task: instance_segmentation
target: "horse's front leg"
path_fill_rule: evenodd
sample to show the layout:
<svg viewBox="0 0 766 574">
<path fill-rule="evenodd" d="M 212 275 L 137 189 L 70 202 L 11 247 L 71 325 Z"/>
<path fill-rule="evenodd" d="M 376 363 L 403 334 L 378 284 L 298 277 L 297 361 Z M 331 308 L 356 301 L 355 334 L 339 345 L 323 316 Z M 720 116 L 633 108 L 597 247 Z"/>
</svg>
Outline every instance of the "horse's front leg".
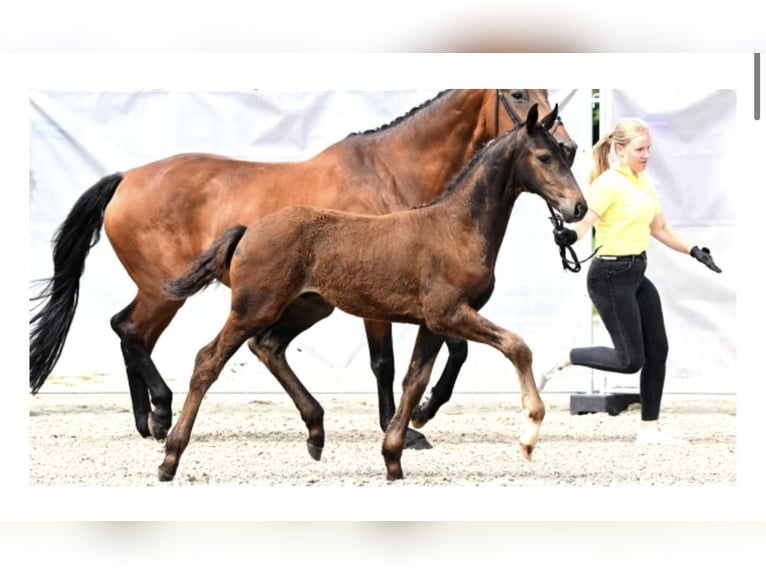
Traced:
<svg viewBox="0 0 766 574">
<path fill-rule="evenodd" d="M 382 449 L 388 480 L 397 480 L 403 478 L 401 459 L 407 433 L 407 426 L 415 407 L 420 400 L 427 385 L 435 360 L 444 338 L 429 331 L 426 327 L 421 327 L 418 333 L 409 368 L 403 382 L 403 389 L 399 404 L 385 432 Z"/>
<path fill-rule="evenodd" d="M 423 426 L 435 416 L 440 407 L 447 403 L 452 395 L 458 374 L 467 357 L 467 350 L 468 346 L 465 340 L 447 336 L 446 343 L 449 354 L 443 371 L 439 380 L 430 391 L 430 396 L 422 402 L 414 411 L 411 422 L 416 429 Z"/>
<path fill-rule="evenodd" d="M 377 387 L 380 429 L 385 432 L 394 414 L 396 407 L 393 390 L 394 374 L 394 358 L 391 323 L 369 320 L 364 321 L 367 338 L 371 368 L 376 379 Z M 411 428 L 407 428 L 405 447 L 417 450 L 433 448 L 432 446 L 423 434 Z"/>
<path fill-rule="evenodd" d="M 532 368 L 532 351 L 520 336 L 498 326 L 484 318 L 468 305 L 464 305 L 454 312 L 434 317 L 431 327 L 434 331 L 447 333 L 465 339 L 489 345 L 497 349 L 511 361 L 516 370 L 520 386 L 522 409 L 525 423 L 524 430 L 520 439 L 520 450 L 526 459 L 531 459 L 532 453 L 538 443 L 541 424 L 545 414 L 545 408 L 535 384 Z"/>
</svg>

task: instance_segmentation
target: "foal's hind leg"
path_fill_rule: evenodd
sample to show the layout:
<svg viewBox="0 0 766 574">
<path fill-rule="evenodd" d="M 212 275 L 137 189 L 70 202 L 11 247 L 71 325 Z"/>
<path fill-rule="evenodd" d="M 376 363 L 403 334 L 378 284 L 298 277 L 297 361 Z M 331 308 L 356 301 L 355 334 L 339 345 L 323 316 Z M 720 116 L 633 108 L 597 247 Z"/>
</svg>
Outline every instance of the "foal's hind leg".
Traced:
<svg viewBox="0 0 766 574">
<path fill-rule="evenodd" d="M 396 406 L 393 393 L 394 371 L 394 358 L 391 323 L 382 322 L 371 320 L 364 320 L 371 363 L 371 367 L 376 378 L 377 383 L 379 414 L 379 422 L 381 430 L 385 431 L 395 411 Z M 409 427 L 406 436 L 405 448 L 420 449 L 431 449 L 431 445 L 423 434 Z"/>
<path fill-rule="evenodd" d="M 332 313 L 334 307 L 318 297 L 304 296 L 294 301 L 284 310 L 279 321 L 248 341 L 248 347 L 262 362 L 279 382 L 293 401 L 308 429 L 307 449 L 313 460 L 320 460 L 325 440 L 323 421 L 324 412 L 322 407 L 303 385 L 287 363 L 285 353 L 289 344 L 296 336 Z"/>
<path fill-rule="evenodd" d="M 173 479 L 177 471 L 181 456 L 188 445 L 193 425 L 205 394 L 218 377 L 226 362 L 243 343 L 247 339 L 248 335 L 239 325 L 238 321 L 230 314 L 224 327 L 213 341 L 201 349 L 197 355 L 188 393 L 177 422 L 167 437 L 165 448 L 165 456 L 158 470 L 159 481 L 169 481 Z"/>
<path fill-rule="evenodd" d="M 420 428 L 433 418 L 440 407 L 449 401 L 452 395 L 458 374 L 467 357 L 467 344 L 465 340 L 452 337 L 447 337 L 445 341 L 448 349 L 449 354 L 445 367 L 439 380 L 430 391 L 430 397 L 420 404 L 415 410 L 412 416 L 412 423 L 416 428 Z"/>
<path fill-rule="evenodd" d="M 111 319 L 111 326 L 120 338 L 123 356 L 126 368 L 136 428 L 143 437 L 153 436 L 157 440 L 164 439 L 171 425 L 172 419 L 172 392 L 161 376 L 150 356 L 157 340 L 184 302 L 164 300 L 147 305 L 148 300 L 140 293 L 132 303 Z"/>
</svg>

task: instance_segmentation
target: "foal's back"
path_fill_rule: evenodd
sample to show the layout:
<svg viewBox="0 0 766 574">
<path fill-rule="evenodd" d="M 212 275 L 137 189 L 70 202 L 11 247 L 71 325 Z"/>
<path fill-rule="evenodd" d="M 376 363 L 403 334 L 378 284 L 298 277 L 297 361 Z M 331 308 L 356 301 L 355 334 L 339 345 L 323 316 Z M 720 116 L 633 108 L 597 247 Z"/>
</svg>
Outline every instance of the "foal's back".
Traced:
<svg viewBox="0 0 766 574">
<path fill-rule="evenodd" d="M 444 228 L 439 205 L 381 216 L 368 216 L 301 206 L 288 208 L 260 220 L 250 226 L 237 247 L 230 266 L 233 305 L 244 309 L 253 298 L 269 293 L 265 300 L 272 301 L 276 291 L 283 303 L 306 293 L 314 293 L 345 312 L 365 318 L 399 322 L 421 323 L 423 319 L 422 305 L 435 283 L 465 283 L 465 277 L 471 270 L 451 263 L 455 253 L 461 252 L 464 259 L 480 261 L 481 257 L 470 257 L 471 249 L 482 250 L 479 244 L 466 242 L 464 236 Z M 486 288 L 487 278 L 479 277 L 475 289 Z"/>
</svg>

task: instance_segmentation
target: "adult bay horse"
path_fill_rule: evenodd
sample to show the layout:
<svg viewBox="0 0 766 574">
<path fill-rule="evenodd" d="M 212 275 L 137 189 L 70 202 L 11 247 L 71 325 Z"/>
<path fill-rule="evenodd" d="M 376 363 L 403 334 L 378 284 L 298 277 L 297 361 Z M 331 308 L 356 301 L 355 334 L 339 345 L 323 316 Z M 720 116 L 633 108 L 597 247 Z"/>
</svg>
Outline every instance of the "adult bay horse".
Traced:
<svg viewBox="0 0 766 574">
<path fill-rule="evenodd" d="M 249 227 L 232 226 L 180 277 L 166 284 L 168 297 L 187 298 L 218 279 L 231 287 L 231 308 L 224 325 L 216 337 L 198 353 L 184 406 L 166 441 L 165 456 L 159 468 L 159 480 L 173 480 L 202 401 L 230 357 L 247 341 L 257 341 L 294 305 L 308 298 L 326 307 L 338 307 L 351 314 L 376 321 L 414 323 L 420 327 L 398 407 L 385 432 L 382 450 L 389 481 L 403 478 L 401 462 L 408 422 L 424 391 L 439 348 L 447 335 L 490 345 L 501 351 L 515 366 L 520 384 L 525 427 L 520 443 L 521 452 L 529 459 L 538 441 L 545 410 L 532 375 L 532 353 L 521 337 L 486 320 L 478 312 L 492 295 L 498 254 L 516 198 L 525 190 L 540 195 L 569 222 L 583 218 L 588 207 L 565 158 L 549 130 L 555 118 L 556 108 L 539 123 L 537 105 L 532 105 L 524 125 L 505 134 L 482 149 L 450 183 L 442 195 L 425 206 L 381 216 L 361 215 L 297 205 L 254 221 Z M 285 388 L 298 405 L 309 430 L 308 449 L 316 459 L 324 444 L 321 410 L 297 379 Z M 268 352 L 258 356 L 269 361 Z"/>
<path fill-rule="evenodd" d="M 54 275 L 37 298 L 45 303 L 30 321 L 30 389 L 36 394 L 60 357 L 77 305 L 80 279 L 89 250 L 99 239 L 102 226 L 118 258 L 138 289 L 134 300 L 111 319 L 111 326 L 119 337 L 127 373 L 136 427 L 140 435 L 163 439 L 172 423 L 172 394 L 150 357 L 154 346 L 184 302 L 166 297 L 162 285 L 186 269 L 225 229 L 235 224 L 248 223 L 290 205 L 306 205 L 377 215 L 406 209 L 433 199 L 480 145 L 518 124 L 533 103 L 547 113 L 550 109 L 547 90 L 514 89 L 510 90 L 447 90 L 382 128 L 351 135 L 304 161 L 289 163 L 261 163 L 201 154 L 177 155 L 103 178 L 80 197 L 53 238 Z M 364 319 L 372 368 L 377 381 L 381 429 L 385 429 L 394 411 L 393 383 L 394 373 L 391 324 L 373 319 Z M 269 357 L 258 354 L 283 386 L 292 377 L 283 360 L 283 351 L 293 338 L 326 315 L 327 309 L 308 300 L 292 308 L 268 333 Z M 433 403 L 447 401 L 467 351 L 465 340 L 448 339 L 449 358 L 433 395 Z M 559 122 L 551 126 L 571 163 L 577 147 Z M 421 434 L 413 431 L 411 437 L 425 441 Z M 431 417 L 439 406 L 429 405 Z"/>
</svg>

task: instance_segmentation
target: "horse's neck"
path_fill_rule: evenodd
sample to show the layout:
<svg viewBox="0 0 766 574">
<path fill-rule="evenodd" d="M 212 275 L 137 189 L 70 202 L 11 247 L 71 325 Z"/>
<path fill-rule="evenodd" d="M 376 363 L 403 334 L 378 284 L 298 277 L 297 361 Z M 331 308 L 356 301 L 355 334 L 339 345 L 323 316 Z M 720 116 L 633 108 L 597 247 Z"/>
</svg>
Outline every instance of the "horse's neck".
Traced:
<svg viewBox="0 0 766 574">
<path fill-rule="evenodd" d="M 485 100 L 486 92 L 482 90 L 454 90 L 444 95 L 397 125 L 382 130 L 372 135 L 375 139 L 376 153 L 394 174 L 398 192 L 408 204 L 413 206 L 431 200 L 439 195 L 451 180 L 469 160 L 478 148 L 492 137 L 491 126 L 487 124 Z"/>
</svg>

